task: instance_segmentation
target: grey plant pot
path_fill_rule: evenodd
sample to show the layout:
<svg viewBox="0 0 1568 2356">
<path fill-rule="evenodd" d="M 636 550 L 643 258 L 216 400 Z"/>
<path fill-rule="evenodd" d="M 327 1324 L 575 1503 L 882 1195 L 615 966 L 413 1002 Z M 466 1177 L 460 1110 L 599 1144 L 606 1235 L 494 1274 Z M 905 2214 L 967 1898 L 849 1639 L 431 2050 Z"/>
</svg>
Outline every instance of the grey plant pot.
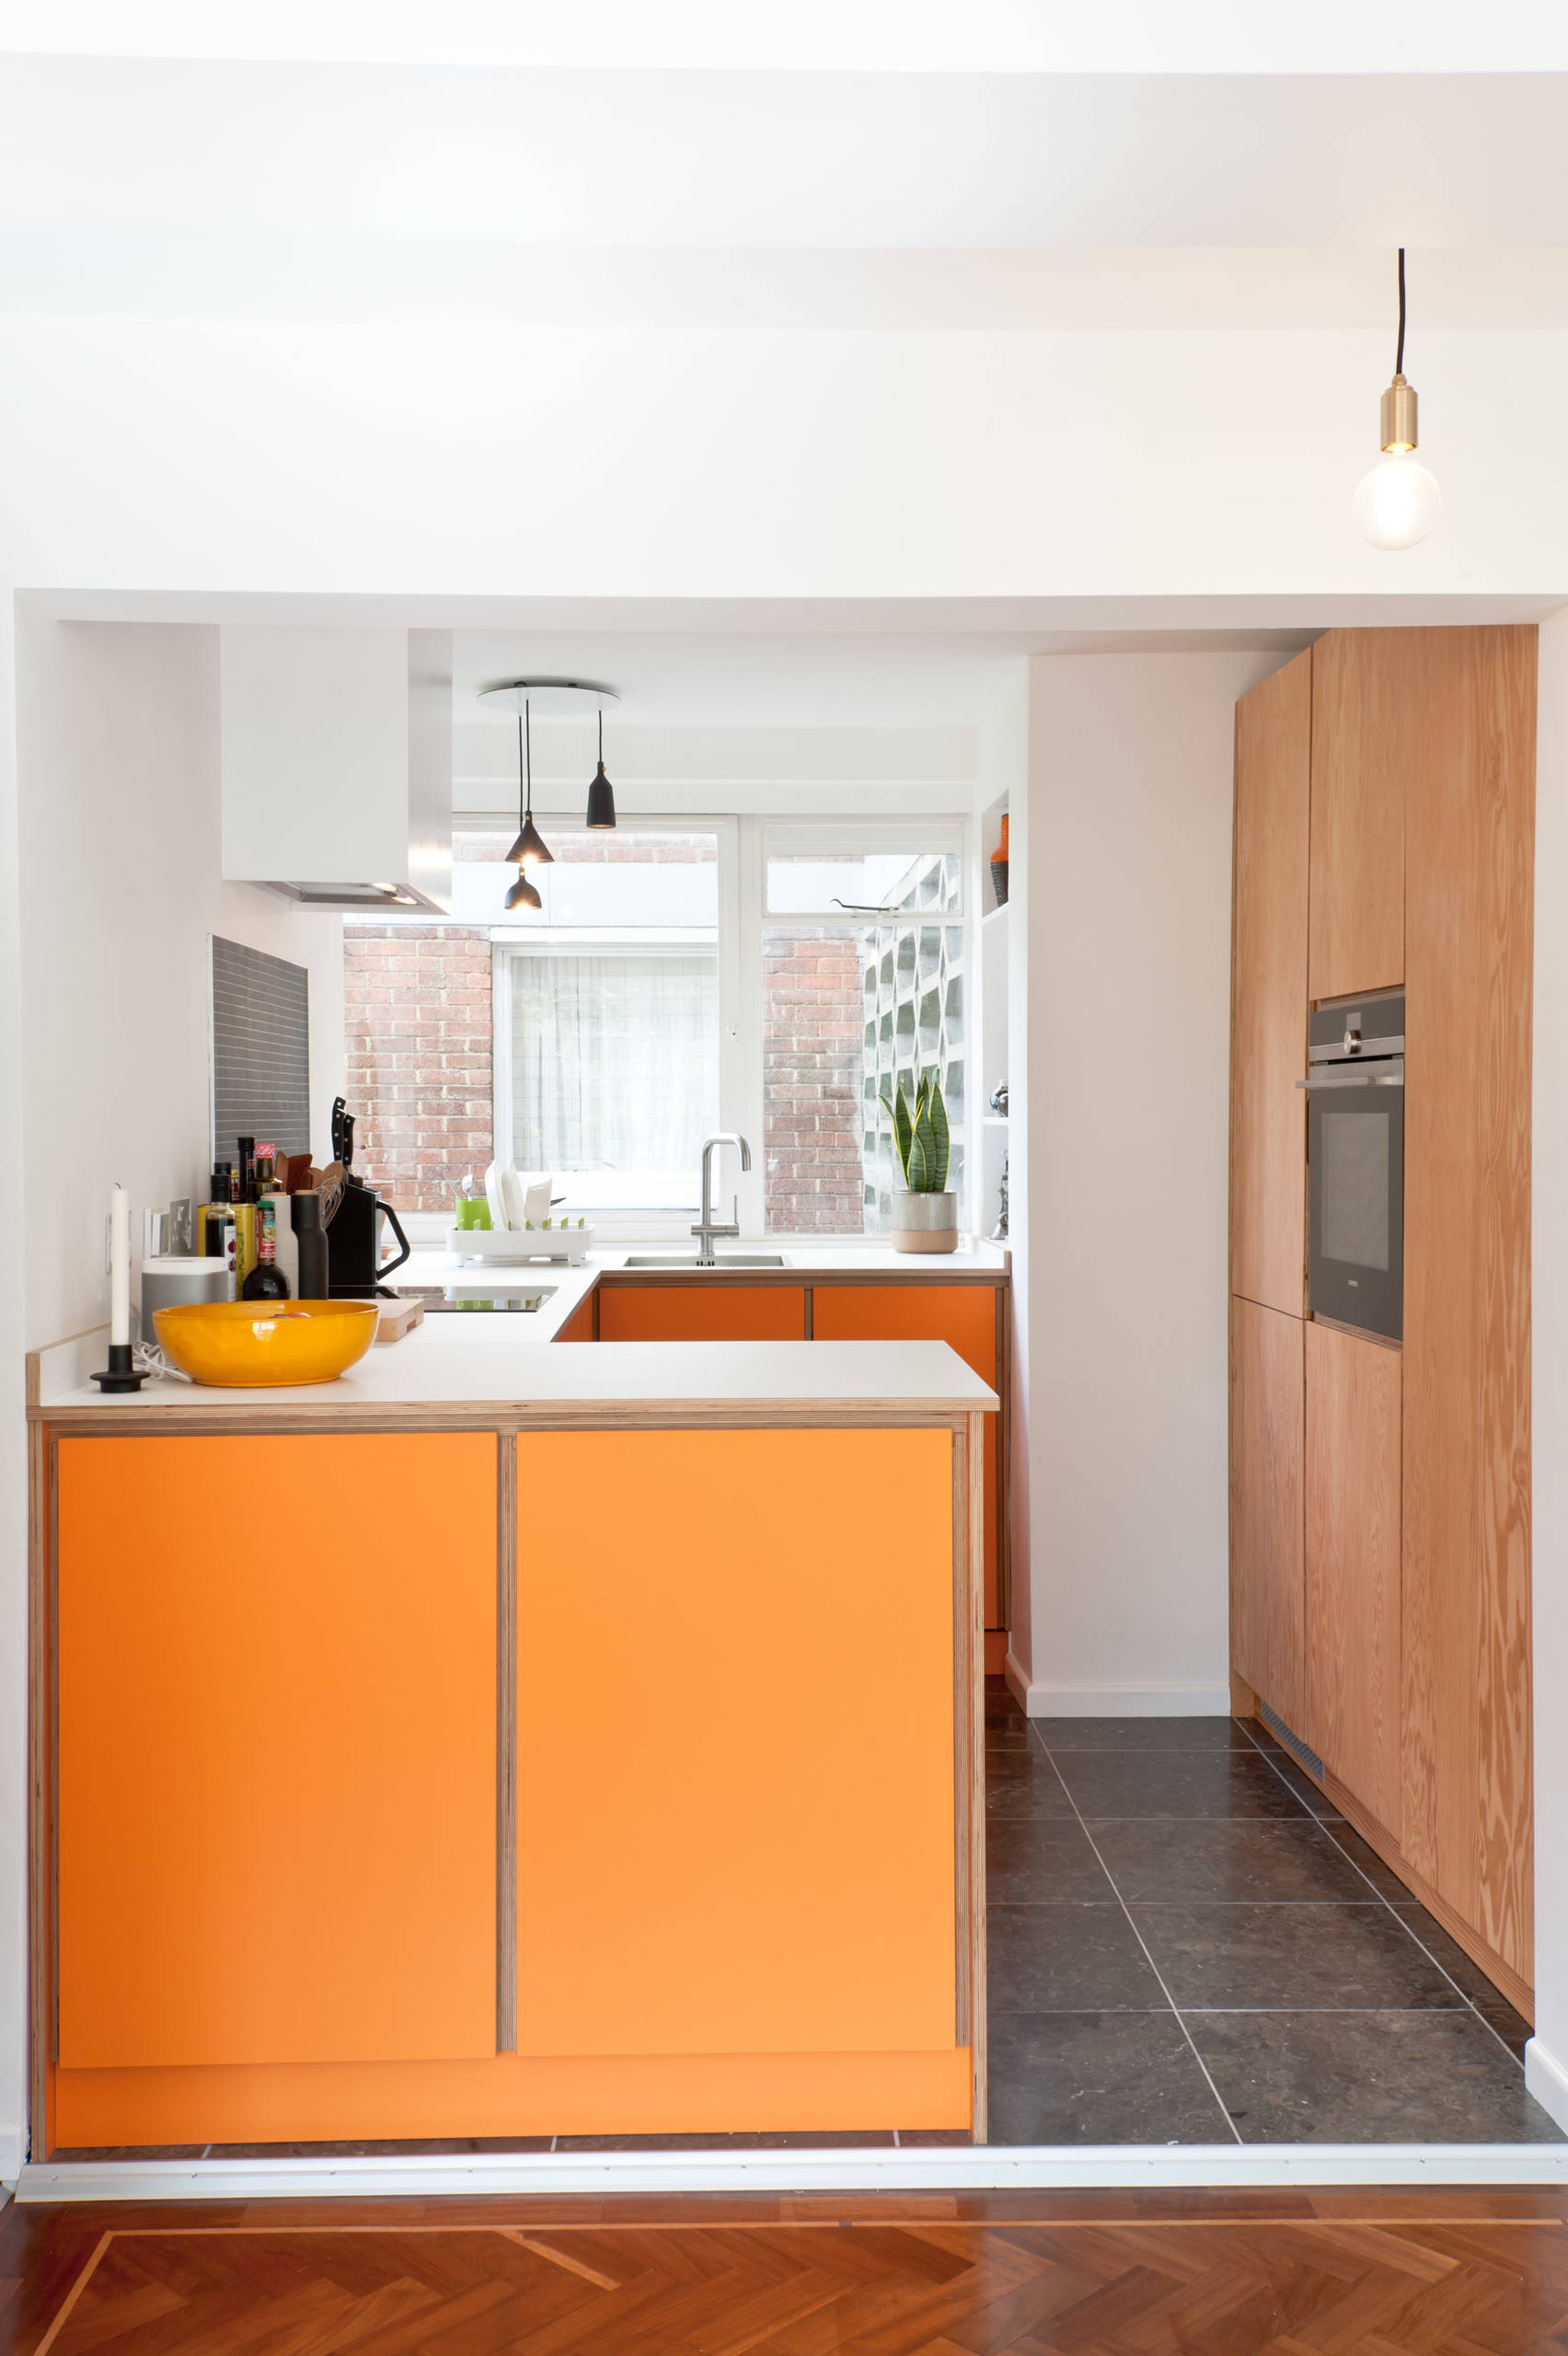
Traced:
<svg viewBox="0 0 1568 2356">
<path fill-rule="evenodd" d="M 957 1194 L 953 1191 L 917 1193 L 896 1189 L 893 1195 L 892 1240 L 894 1250 L 911 1253 L 943 1253 L 955 1252 L 959 1243 Z"/>
</svg>

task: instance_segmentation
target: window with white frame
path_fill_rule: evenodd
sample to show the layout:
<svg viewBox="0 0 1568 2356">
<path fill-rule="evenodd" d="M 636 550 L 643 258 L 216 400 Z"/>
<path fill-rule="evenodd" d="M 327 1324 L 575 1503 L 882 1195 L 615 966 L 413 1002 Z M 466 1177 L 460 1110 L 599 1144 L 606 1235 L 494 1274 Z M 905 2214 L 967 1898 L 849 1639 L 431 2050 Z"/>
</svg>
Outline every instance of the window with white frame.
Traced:
<svg viewBox="0 0 1568 2356">
<path fill-rule="evenodd" d="M 721 1128 L 751 1137 L 755 1165 L 744 1178 L 726 1157 L 721 1200 L 738 1194 L 742 1229 L 752 1234 L 849 1236 L 886 1230 L 895 1174 L 884 1096 L 940 1072 L 954 1136 L 950 1185 L 963 1187 L 966 872 L 963 821 L 847 819 L 790 826 L 751 817 L 643 819 L 604 835 L 541 818 L 555 861 L 533 872 L 545 905 L 531 919 L 504 916 L 507 841 L 491 821 L 457 835 L 453 917 L 345 923 L 348 1088 L 366 1175 L 434 1239 L 461 1184 L 478 1183 L 492 1157 L 551 1177 L 566 1216 L 590 1218 L 605 1242 L 686 1238 L 698 1205 L 702 1142 Z"/>
<path fill-rule="evenodd" d="M 964 882 L 961 828 L 926 825 L 900 829 L 846 822 L 824 828 L 769 826 L 765 840 L 762 921 L 764 1142 L 767 1159 L 766 1227 L 770 1233 L 876 1234 L 888 1230 L 897 1172 L 888 1105 L 901 1090 L 912 1100 L 924 1074 L 940 1077 L 953 1134 L 949 1185 L 963 1193 L 964 1161 L 965 1074 Z"/>
</svg>

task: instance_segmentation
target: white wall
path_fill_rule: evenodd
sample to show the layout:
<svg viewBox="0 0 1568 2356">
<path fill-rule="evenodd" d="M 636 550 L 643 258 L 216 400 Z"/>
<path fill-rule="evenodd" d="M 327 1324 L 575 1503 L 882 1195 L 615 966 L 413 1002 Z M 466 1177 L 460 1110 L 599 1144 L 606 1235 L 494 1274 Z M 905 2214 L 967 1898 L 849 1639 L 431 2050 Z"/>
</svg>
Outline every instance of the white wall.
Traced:
<svg viewBox="0 0 1568 2356">
<path fill-rule="evenodd" d="M 1228 1709 L 1227 1311 L 1231 803 L 1234 702 L 1281 658 L 1229 653 L 1045 657 L 1031 664 L 1028 813 L 1012 856 L 1025 867 L 1029 943 L 1026 1086 L 1028 1251 L 1020 1294 L 1027 1321 L 1032 1634 L 1014 1636 L 1033 1715 L 1208 1711 Z"/>
<path fill-rule="evenodd" d="M 1532 1579 L 1536 1891 L 1536 2036 L 1527 2051 L 1527 2083 L 1560 2124 L 1568 2129 L 1568 1716 L 1561 1705 L 1568 1676 L 1568 606 L 1540 629 L 1536 846 L 1532 1262 Z"/>
<path fill-rule="evenodd" d="M 142 1209 L 184 1195 L 203 1196 L 210 1149 L 207 938 L 214 932 L 309 966 L 313 1150 L 327 1158 L 329 1113 L 343 1072 L 340 918 L 295 912 L 272 894 L 221 881 L 217 634 L 212 628 L 59 623 L 23 612 L 18 666 L 19 840 L 26 887 L 19 930 L 27 993 L 20 1132 L 25 1195 L 24 1253 L 27 1345 L 34 1347 L 98 1323 L 107 1312 L 102 1240 L 108 1184 L 118 1178 L 132 1194 L 133 1247 L 139 1253 Z"/>
</svg>

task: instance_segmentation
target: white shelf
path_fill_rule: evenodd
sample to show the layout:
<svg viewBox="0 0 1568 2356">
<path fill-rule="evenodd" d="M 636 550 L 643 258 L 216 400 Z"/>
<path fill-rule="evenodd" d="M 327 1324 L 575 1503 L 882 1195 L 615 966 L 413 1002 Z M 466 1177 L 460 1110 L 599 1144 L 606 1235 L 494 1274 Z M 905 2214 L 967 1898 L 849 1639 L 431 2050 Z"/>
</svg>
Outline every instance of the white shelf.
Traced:
<svg viewBox="0 0 1568 2356">
<path fill-rule="evenodd" d="M 1007 916 L 1010 903 L 1005 902 L 999 906 L 985 912 L 981 918 L 982 927 L 988 927 L 996 924 L 998 919 Z"/>
<path fill-rule="evenodd" d="M 1005 1127 L 1009 1126 L 1009 1115 L 986 1114 L 982 1116 L 983 1126 L 989 1127 Z"/>
</svg>

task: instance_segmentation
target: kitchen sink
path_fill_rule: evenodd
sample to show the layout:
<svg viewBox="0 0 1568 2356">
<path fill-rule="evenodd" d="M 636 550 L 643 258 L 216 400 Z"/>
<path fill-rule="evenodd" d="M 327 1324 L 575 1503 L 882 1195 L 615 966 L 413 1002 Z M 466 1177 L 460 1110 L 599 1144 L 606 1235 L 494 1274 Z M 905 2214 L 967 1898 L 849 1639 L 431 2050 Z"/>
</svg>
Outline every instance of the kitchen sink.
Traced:
<svg viewBox="0 0 1568 2356">
<path fill-rule="evenodd" d="M 773 1253 L 719 1253 L 710 1265 L 718 1268 L 733 1267 L 779 1268 L 791 1265 L 784 1255 Z M 695 1268 L 701 1265 L 695 1254 L 648 1255 L 629 1255 L 624 1264 L 627 1268 Z"/>
</svg>

